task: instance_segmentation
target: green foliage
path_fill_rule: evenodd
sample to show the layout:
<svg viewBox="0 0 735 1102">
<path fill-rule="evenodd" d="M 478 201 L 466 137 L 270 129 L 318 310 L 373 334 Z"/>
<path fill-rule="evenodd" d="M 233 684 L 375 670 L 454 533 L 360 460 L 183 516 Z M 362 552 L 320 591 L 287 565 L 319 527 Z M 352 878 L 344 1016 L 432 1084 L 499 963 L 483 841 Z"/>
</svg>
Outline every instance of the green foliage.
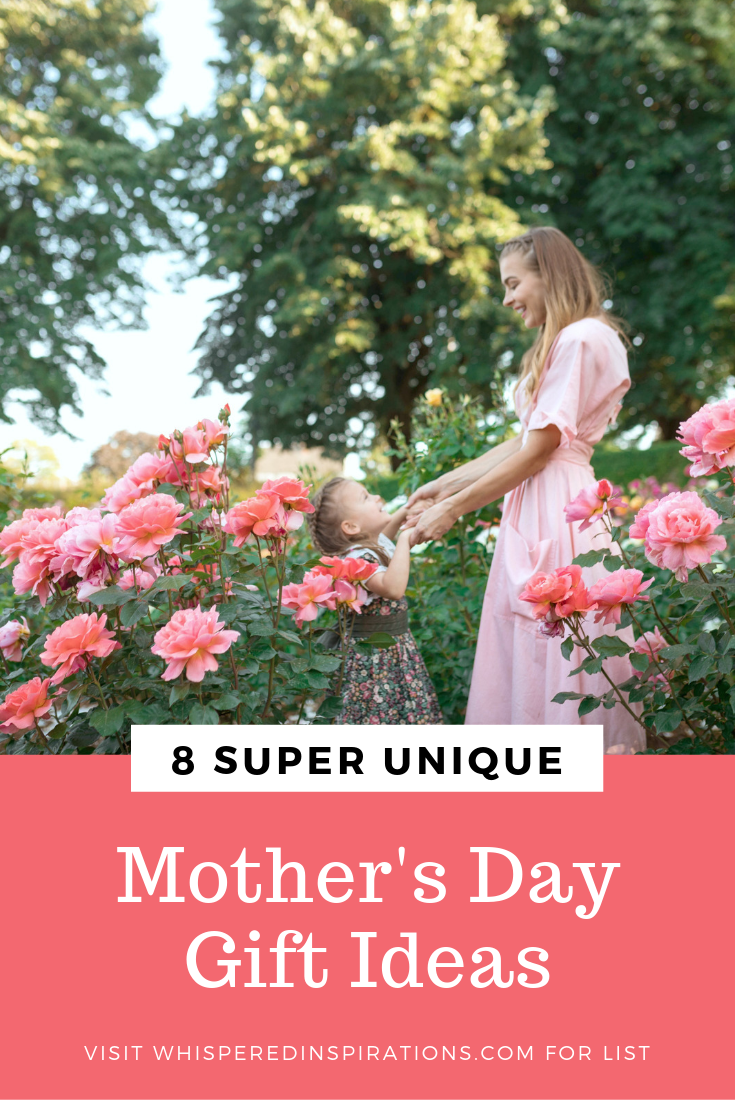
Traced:
<svg viewBox="0 0 735 1102">
<path fill-rule="evenodd" d="M 672 483 L 684 487 L 688 481 L 686 470 L 688 463 L 680 454 L 680 443 L 669 440 L 662 440 L 653 443 L 649 449 L 641 450 L 634 447 L 622 449 L 611 443 L 602 443 L 596 447 L 594 458 L 595 468 L 605 472 L 604 476 L 616 485 L 627 486 L 636 480 L 652 478 L 661 483 Z"/>
<path fill-rule="evenodd" d="M 441 539 L 413 552 L 409 590 L 411 628 L 434 684 L 447 723 L 463 723 L 484 596 L 491 559 L 488 540 L 490 526 L 500 522 L 498 504 L 463 518 Z M 396 422 L 393 427 L 394 451 L 401 462 L 397 472 L 406 495 L 421 485 L 478 456 L 503 439 L 506 426 L 498 419 L 487 415 L 479 401 L 467 398 L 454 404 L 445 395 L 439 406 L 430 406 L 426 400 L 415 403 L 410 442 Z"/>
<path fill-rule="evenodd" d="M 191 248 L 209 247 L 206 274 L 237 277 L 236 287 L 220 298 L 200 340 L 200 376 L 246 394 L 252 440 L 305 441 L 339 455 L 371 438 L 375 424 L 384 434 L 395 417 L 409 435 L 411 405 L 427 387 L 441 381 L 454 390 L 489 393 L 494 386 L 494 366 L 517 325 L 490 289 L 497 280 L 496 243 L 521 229 L 516 214 L 499 196 L 511 173 L 532 171 L 544 163 L 543 119 L 550 103 L 545 91 L 521 98 L 505 65 L 506 42 L 494 17 L 479 18 L 470 0 L 407 3 L 403 0 L 332 0 L 314 5 L 303 0 L 218 0 L 229 58 L 221 64 L 215 117 L 185 122 L 176 137 L 181 199 L 206 227 Z"/>
<path fill-rule="evenodd" d="M 570 0 L 556 20 L 548 18 L 561 7 L 541 0 L 508 24 L 510 66 L 528 95 L 552 82 L 557 105 L 544 124 L 554 168 L 529 176 L 515 175 L 505 200 L 518 206 L 531 221 L 552 221 L 613 276 L 614 310 L 628 321 L 634 341 L 632 368 L 634 387 L 623 407 L 620 424 L 624 429 L 657 421 L 665 439 L 672 439 L 678 424 L 718 390 L 732 373 L 735 356 L 735 298 L 731 295 L 735 263 L 735 202 L 731 144 L 735 127 L 735 25 L 731 4 L 716 0 Z M 480 0 L 480 10 L 496 10 L 498 4 Z"/>
<path fill-rule="evenodd" d="M 0 417 L 8 418 L 1 405 L 10 391 L 20 395 L 35 420 L 50 430 L 58 427 L 60 410 L 67 405 L 78 411 L 72 367 L 97 378 L 104 366 L 83 327 L 113 320 L 124 326 L 140 325 L 144 291 L 135 262 L 166 237 L 168 223 L 157 202 L 155 155 L 146 154 L 127 134 L 130 120 L 145 118 L 144 105 L 154 93 L 159 79 L 158 45 L 143 28 L 143 20 L 151 6 L 147 0 L 67 0 L 62 4 L 44 0 L 5 0 L 0 10 L 0 355 Z"/>
</svg>

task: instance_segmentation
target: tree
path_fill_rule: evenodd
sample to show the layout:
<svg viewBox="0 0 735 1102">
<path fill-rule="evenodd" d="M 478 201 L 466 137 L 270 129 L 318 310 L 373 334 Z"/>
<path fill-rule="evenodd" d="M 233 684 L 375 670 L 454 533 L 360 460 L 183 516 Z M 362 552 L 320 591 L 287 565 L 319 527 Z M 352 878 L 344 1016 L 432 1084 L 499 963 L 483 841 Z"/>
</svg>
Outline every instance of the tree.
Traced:
<svg viewBox="0 0 735 1102">
<path fill-rule="evenodd" d="M 149 0 L 5 0 L 0 11 L 0 361 L 0 418 L 10 420 L 2 404 L 10 392 L 24 401 L 35 420 L 51 430 L 59 427 L 59 413 L 65 405 L 77 410 L 75 370 L 98 378 L 104 366 L 84 328 L 113 321 L 125 326 L 140 326 L 144 290 L 136 262 L 165 237 L 168 223 L 157 202 L 156 186 L 151 183 L 156 154 L 147 154 L 129 135 L 130 120 L 146 118 L 144 106 L 157 87 L 160 66 L 156 42 L 142 27 Z"/>
<path fill-rule="evenodd" d="M 735 28 L 732 5 L 721 0 L 569 0 L 566 17 L 549 26 L 547 2 L 540 0 L 532 13 L 510 23 L 510 66 L 516 74 L 523 74 L 522 90 L 529 94 L 552 81 L 557 105 L 545 123 L 552 168 L 531 178 L 516 176 L 504 197 L 534 221 L 552 221 L 613 275 L 614 310 L 628 319 L 635 348 L 631 363 L 634 387 L 623 408 L 621 428 L 657 422 L 664 439 L 672 439 L 680 422 L 718 391 L 735 370 L 735 298 L 725 294 L 735 272 L 735 204 L 731 144 L 735 127 Z M 490 12 L 499 5 L 480 0 L 480 6 Z"/>
<path fill-rule="evenodd" d="M 108 442 L 95 449 L 89 461 L 84 468 L 84 472 L 92 475 L 98 474 L 112 482 L 122 477 L 133 463 L 141 454 L 157 451 L 159 438 L 149 433 L 132 433 L 122 430 L 114 434 Z"/>
<path fill-rule="evenodd" d="M 499 196 L 511 172 L 531 173 L 544 163 L 543 119 L 549 103 L 544 89 L 522 98 L 505 66 L 505 43 L 495 16 L 480 17 L 469 0 L 406 3 L 402 0 L 218 0 L 229 58 L 221 64 L 215 117 L 186 122 L 178 134 L 182 200 L 206 228 L 190 247 L 209 249 L 202 272 L 233 278 L 233 286 L 219 300 L 198 343 L 203 353 L 198 368 L 205 385 L 213 379 L 245 395 L 252 439 L 311 444 L 337 455 L 369 441 L 375 424 L 384 433 L 395 416 L 409 433 L 412 402 L 428 387 L 440 384 L 490 395 L 498 358 L 516 328 L 490 287 L 497 274 L 496 243 L 521 229 L 516 215 Z"/>
</svg>

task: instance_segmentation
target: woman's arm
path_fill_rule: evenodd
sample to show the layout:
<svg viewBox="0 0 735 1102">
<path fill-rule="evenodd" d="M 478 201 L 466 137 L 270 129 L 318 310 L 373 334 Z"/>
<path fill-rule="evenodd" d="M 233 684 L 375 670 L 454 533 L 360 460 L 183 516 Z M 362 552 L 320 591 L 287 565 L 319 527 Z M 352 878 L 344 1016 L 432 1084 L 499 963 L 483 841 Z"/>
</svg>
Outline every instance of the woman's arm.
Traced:
<svg viewBox="0 0 735 1102">
<path fill-rule="evenodd" d="M 467 487 L 458 491 L 427 510 L 418 518 L 412 530 L 412 545 L 439 538 L 448 531 L 460 516 L 480 508 L 499 498 L 545 467 L 552 453 L 558 448 L 561 438 L 560 430 L 553 424 L 543 428 L 529 432 L 525 444 L 504 457 L 502 461 Z"/>
<path fill-rule="evenodd" d="M 460 491 L 487 473 L 521 448 L 523 439 L 519 435 L 496 446 L 481 456 L 462 465 L 417 489 L 408 500 L 407 506 L 410 510 L 416 503 L 422 500 L 430 499 L 437 503 Z"/>
<path fill-rule="evenodd" d="M 398 600 L 404 596 L 408 583 L 410 568 L 411 529 L 401 532 L 398 538 L 395 552 L 386 570 L 374 575 L 364 583 L 365 588 L 378 595 L 393 600 Z"/>
</svg>

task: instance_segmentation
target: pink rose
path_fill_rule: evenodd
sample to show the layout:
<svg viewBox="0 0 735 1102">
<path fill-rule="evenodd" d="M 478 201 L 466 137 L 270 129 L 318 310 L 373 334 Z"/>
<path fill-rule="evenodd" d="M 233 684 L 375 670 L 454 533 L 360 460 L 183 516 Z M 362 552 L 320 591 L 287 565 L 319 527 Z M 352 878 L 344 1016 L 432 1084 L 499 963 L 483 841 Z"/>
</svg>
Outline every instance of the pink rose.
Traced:
<svg viewBox="0 0 735 1102">
<path fill-rule="evenodd" d="M 188 680 L 197 683 L 202 681 L 207 671 L 217 671 L 218 663 L 214 656 L 226 652 L 239 637 L 239 632 L 225 629 L 225 625 L 219 621 L 216 607 L 203 611 L 198 604 L 196 608 L 177 611 L 166 625 L 156 633 L 151 651 L 169 663 L 161 677 L 166 681 L 174 679 L 184 671 Z"/>
<path fill-rule="evenodd" d="M 23 534 L 21 541 L 23 548 L 13 573 L 13 583 L 16 593 L 21 594 L 29 592 L 38 597 L 42 605 L 46 604 L 51 591 L 52 562 L 56 555 L 56 541 L 67 529 L 66 520 L 59 518 L 41 520 Z"/>
<path fill-rule="evenodd" d="M 727 399 L 704 405 L 688 419 L 680 424 L 677 434 L 684 446 L 680 453 L 692 461 L 688 474 L 694 477 L 713 474 L 725 467 L 735 464 L 735 399 Z"/>
<path fill-rule="evenodd" d="M 663 649 L 669 645 L 657 627 L 650 631 L 646 632 L 636 639 L 632 647 L 633 652 L 645 655 L 650 659 L 654 658 Z M 639 671 L 635 671 L 638 676 L 640 676 Z"/>
<path fill-rule="evenodd" d="M 659 501 L 651 501 L 642 507 L 636 515 L 629 529 L 629 537 L 636 539 L 645 539 L 648 531 L 650 514 L 658 505 Z"/>
<path fill-rule="evenodd" d="M 336 609 L 336 596 L 334 590 L 333 579 L 327 575 L 315 575 L 308 573 L 301 584 L 293 583 L 283 588 L 282 599 L 283 606 L 297 611 L 295 619 L 297 625 L 301 626 L 305 620 L 312 620 L 316 618 L 320 608 Z"/>
<path fill-rule="evenodd" d="M 649 600 L 648 596 L 642 593 L 652 584 L 653 578 L 643 582 L 643 575 L 641 571 L 634 569 L 620 568 L 591 587 L 588 598 L 597 606 L 598 611 L 594 623 L 620 623 L 622 606 L 629 605 L 639 600 Z"/>
<path fill-rule="evenodd" d="M 166 481 L 171 464 L 170 458 L 149 453 L 143 453 L 134 462 L 126 473 L 125 477 L 130 479 L 146 490 L 152 492 L 155 488 L 154 483 Z"/>
<path fill-rule="evenodd" d="M 103 565 L 106 558 L 113 558 L 113 545 L 118 519 L 112 512 L 102 518 L 80 523 L 62 533 L 56 542 L 57 554 L 51 562 L 51 567 L 56 581 L 71 573 L 85 580 L 88 573 Z"/>
<path fill-rule="evenodd" d="M 69 529 L 80 525 L 102 520 L 102 512 L 99 508 L 91 509 L 82 506 L 78 506 L 73 508 L 66 513 L 64 518 Z"/>
<path fill-rule="evenodd" d="M 209 449 L 216 447 L 225 442 L 230 432 L 229 427 L 225 424 L 204 418 L 197 423 L 197 430 L 203 432 L 206 444 Z"/>
<path fill-rule="evenodd" d="M 569 590 L 568 582 L 564 579 L 557 576 L 555 572 L 550 574 L 542 572 L 538 572 L 530 578 L 521 594 L 519 599 L 533 604 L 532 614 L 535 619 L 545 619 L 547 614 L 557 602 L 563 600 Z"/>
<path fill-rule="evenodd" d="M 285 518 L 279 497 L 273 493 L 265 492 L 261 490 L 253 497 L 238 503 L 227 512 L 223 525 L 224 530 L 235 536 L 234 544 L 237 548 L 242 545 L 251 533 L 261 538 L 281 529 Z"/>
<path fill-rule="evenodd" d="M 723 536 L 714 534 L 721 521 L 717 513 L 705 505 L 697 493 L 690 491 L 669 494 L 659 501 L 648 515 L 645 550 L 647 558 L 656 565 L 673 571 L 680 582 L 688 579 L 688 570 L 709 562 L 715 552 L 724 550 L 727 542 Z"/>
<path fill-rule="evenodd" d="M 22 644 L 31 636 L 26 619 L 24 617 L 22 621 L 12 620 L 0 626 L 0 650 L 7 661 L 18 662 L 22 661 Z"/>
<path fill-rule="evenodd" d="M 188 427 L 180 433 L 174 433 L 168 443 L 171 455 L 177 459 L 192 465 L 207 461 L 209 450 L 205 433 L 193 427 Z"/>
<path fill-rule="evenodd" d="M 7 567 L 18 559 L 23 548 L 22 538 L 43 520 L 57 520 L 61 518 L 61 511 L 60 507 L 55 506 L 47 509 L 26 509 L 20 518 L 0 530 L 0 553 L 5 557 L 2 566 Z"/>
<path fill-rule="evenodd" d="M 110 487 L 106 490 L 102 502 L 103 508 L 114 513 L 119 513 L 125 508 L 134 502 L 147 495 L 150 491 L 133 478 L 128 473 L 120 478 Z"/>
<path fill-rule="evenodd" d="M 155 493 L 128 506 L 119 514 L 115 544 L 115 552 L 126 562 L 144 559 L 156 554 L 164 544 L 168 543 L 184 530 L 178 526 L 191 517 L 191 513 L 180 515 L 185 506 L 177 502 L 171 495 Z"/>
<path fill-rule="evenodd" d="M 303 513 L 314 513 L 314 506 L 308 501 L 308 494 L 311 487 L 307 487 L 301 480 L 286 476 L 275 479 L 266 480 L 261 487 L 262 491 L 273 493 L 277 495 L 283 504 Z"/>
<path fill-rule="evenodd" d="M 348 606 L 352 611 L 357 612 L 361 610 L 368 595 L 367 591 L 361 586 L 356 586 L 345 579 L 337 579 L 334 584 L 334 591 L 337 604 L 343 604 Z"/>
<path fill-rule="evenodd" d="M 378 569 L 378 564 L 362 558 L 352 557 L 323 556 L 320 560 L 320 564 L 313 568 L 312 573 L 317 574 L 329 574 L 336 579 L 342 578 L 353 583 L 369 579 Z"/>
<path fill-rule="evenodd" d="M 578 530 L 583 531 L 590 526 L 613 508 L 622 504 L 622 500 L 611 483 L 604 478 L 582 489 L 574 500 L 564 507 L 565 519 L 570 523 L 579 520 L 583 522 Z"/>
<path fill-rule="evenodd" d="M 8 694 L 0 707 L 0 731 L 15 736 L 19 731 L 26 730 L 34 726 L 37 720 L 49 712 L 53 702 L 47 695 L 51 679 L 43 680 L 39 677 L 35 677 Z"/>
<path fill-rule="evenodd" d="M 117 583 L 121 589 L 126 590 L 135 587 L 139 590 L 144 591 L 150 588 L 161 574 L 161 569 L 154 558 L 149 558 L 140 565 L 124 572 Z"/>
<path fill-rule="evenodd" d="M 40 656 L 42 664 L 51 667 L 60 667 L 51 679 L 55 685 L 77 670 L 84 668 L 92 657 L 105 658 L 121 645 L 115 641 L 114 634 L 105 627 L 107 619 L 106 614 L 82 613 L 61 625 L 49 634 L 45 642 L 45 648 Z"/>
</svg>

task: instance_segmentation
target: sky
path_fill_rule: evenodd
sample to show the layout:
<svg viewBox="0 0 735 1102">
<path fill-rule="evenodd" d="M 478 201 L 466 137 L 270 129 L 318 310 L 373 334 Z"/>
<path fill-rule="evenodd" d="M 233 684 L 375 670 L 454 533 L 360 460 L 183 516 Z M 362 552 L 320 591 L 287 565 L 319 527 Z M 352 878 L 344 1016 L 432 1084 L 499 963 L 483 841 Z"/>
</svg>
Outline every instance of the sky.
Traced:
<svg viewBox="0 0 735 1102">
<path fill-rule="evenodd" d="M 62 423 L 78 439 L 72 440 L 62 434 L 46 435 L 26 418 L 21 404 L 10 403 L 8 408 L 16 423 L 0 426 L 0 451 L 21 439 L 52 447 L 58 460 L 60 477 L 75 480 L 94 449 L 120 430 L 158 434 L 186 426 L 206 415 L 213 419 L 226 398 L 218 386 L 207 397 L 193 398 L 199 382 L 191 373 L 198 358 L 192 349 L 211 307 L 207 303 L 225 285 L 206 279 L 190 280 L 183 293 L 175 293 L 166 281 L 174 258 L 160 255 L 149 258 L 144 267 L 144 277 L 151 286 L 146 312 L 147 330 L 95 332 L 91 337 L 108 366 L 103 382 L 78 377 L 82 418 L 65 410 Z M 150 22 L 159 36 L 168 69 L 150 110 L 160 117 L 175 116 L 186 106 L 192 114 L 202 111 L 210 101 L 215 83 L 206 62 L 220 52 L 219 40 L 212 26 L 213 10 L 208 0 L 161 0 Z"/>
</svg>

